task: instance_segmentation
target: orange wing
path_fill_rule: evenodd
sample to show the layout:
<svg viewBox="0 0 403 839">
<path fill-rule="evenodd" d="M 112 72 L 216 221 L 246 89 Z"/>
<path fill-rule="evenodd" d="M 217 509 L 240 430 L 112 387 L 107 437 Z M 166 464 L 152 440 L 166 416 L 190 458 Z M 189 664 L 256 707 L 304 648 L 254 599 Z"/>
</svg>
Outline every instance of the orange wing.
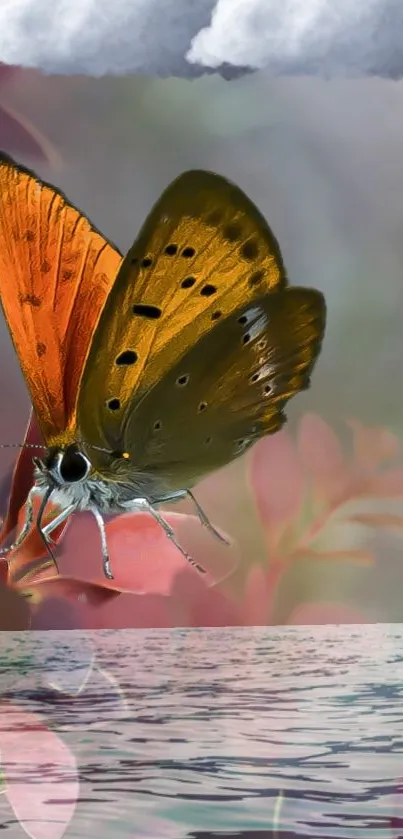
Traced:
<svg viewBox="0 0 403 839">
<path fill-rule="evenodd" d="M 108 292 L 121 264 L 121 255 L 73 205 L 69 204 L 63 193 L 38 179 L 32 172 L 17 164 L 7 155 L 0 153 L 0 299 L 31 397 L 40 428 L 45 441 L 73 426 L 78 384 L 93 332 Z"/>
</svg>

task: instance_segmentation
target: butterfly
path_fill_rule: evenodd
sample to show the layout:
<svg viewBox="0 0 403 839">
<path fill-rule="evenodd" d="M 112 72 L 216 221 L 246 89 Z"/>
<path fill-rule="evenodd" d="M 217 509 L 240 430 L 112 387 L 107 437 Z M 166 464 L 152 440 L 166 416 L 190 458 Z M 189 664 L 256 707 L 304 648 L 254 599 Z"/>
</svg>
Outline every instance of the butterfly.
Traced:
<svg viewBox="0 0 403 839">
<path fill-rule="evenodd" d="M 242 190 L 222 176 L 202 169 L 184 172 L 163 191 L 125 258 L 61 192 L 3 153 L 0 157 L 0 299 L 44 442 L 45 456 L 34 459 L 35 482 L 28 495 L 24 523 L 11 549 L 19 546 L 33 525 L 35 497 L 41 501 L 34 520 L 51 556 L 51 533 L 75 511 L 91 511 L 100 530 L 104 574 L 113 579 L 103 516 L 145 510 L 155 518 L 185 557 L 202 574 L 204 570 L 182 547 L 158 509 L 161 504 L 187 497 L 193 501 L 202 523 L 219 536 L 190 491 L 199 478 L 239 457 L 260 437 L 278 431 L 285 421 L 284 408 L 289 398 L 308 386 L 324 335 L 326 314 L 325 298 L 318 290 L 289 286 L 278 242 L 260 211 Z M 44 513 L 50 499 L 61 511 L 44 527 Z"/>
</svg>

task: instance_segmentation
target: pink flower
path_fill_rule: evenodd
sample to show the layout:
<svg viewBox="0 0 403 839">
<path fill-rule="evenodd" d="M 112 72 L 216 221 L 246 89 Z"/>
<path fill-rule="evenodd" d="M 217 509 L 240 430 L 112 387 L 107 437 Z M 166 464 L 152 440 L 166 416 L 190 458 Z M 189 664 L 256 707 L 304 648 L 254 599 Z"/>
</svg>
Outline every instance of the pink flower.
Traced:
<svg viewBox="0 0 403 839">
<path fill-rule="evenodd" d="M 0 148 L 14 154 L 21 155 L 36 161 L 55 164 L 58 159 L 56 152 L 52 145 L 28 119 L 14 110 L 6 101 L 8 88 L 17 80 L 20 82 L 32 72 L 0 63 Z"/>
<path fill-rule="evenodd" d="M 210 590 L 230 575 L 238 563 L 238 549 L 220 542 L 200 522 L 198 518 L 173 512 L 166 514 L 166 519 L 174 529 L 179 541 L 207 572 L 201 578 L 166 536 L 162 528 L 148 514 L 129 514 L 117 517 L 106 524 L 107 537 L 114 577 L 112 582 L 103 576 L 99 531 L 91 514 L 80 514 L 72 517 L 68 526 L 59 530 L 57 556 L 59 574 L 51 567 L 36 529 L 32 529 L 20 547 L 0 562 L 4 597 L 19 599 L 24 618 L 31 628 L 117 627 L 199 625 L 207 602 L 214 611 L 213 624 L 225 622 L 234 613 L 223 594 Z M 8 508 L 0 535 L 3 542 L 22 524 L 25 500 L 32 482 L 32 450 L 24 448 L 15 466 Z M 35 421 L 31 416 L 25 442 L 40 443 L 40 437 Z"/>
<path fill-rule="evenodd" d="M 366 428 L 355 419 L 347 423 L 352 444 L 350 453 L 345 450 L 330 427 L 318 415 L 306 414 L 301 421 L 294 441 L 287 430 L 263 439 L 254 447 L 250 460 L 249 480 L 265 534 L 268 551 L 268 567 L 252 569 L 249 585 L 255 590 L 254 602 L 260 601 L 260 610 L 273 615 L 279 580 L 296 560 L 339 561 L 369 565 L 375 562 L 374 536 L 381 530 L 393 531 L 403 535 L 403 470 L 399 440 L 385 428 Z M 310 604 L 312 623 L 331 621 L 345 613 L 345 622 L 351 621 L 360 614 L 348 604 L 332 604 L 320 609 L 318 604 Z M 308 603 L 288 616 L 286 623 L 309 621 Z"/>
</svg>

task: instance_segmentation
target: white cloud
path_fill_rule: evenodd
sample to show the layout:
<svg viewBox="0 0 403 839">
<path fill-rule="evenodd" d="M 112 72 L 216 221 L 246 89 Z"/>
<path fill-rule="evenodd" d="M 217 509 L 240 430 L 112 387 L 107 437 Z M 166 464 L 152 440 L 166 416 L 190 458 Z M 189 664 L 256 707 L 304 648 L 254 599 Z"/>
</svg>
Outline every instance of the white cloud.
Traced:
<svg viewBox="0 0 403 839">
<path fill-rule="evenodd" d="M 82 73 L 94 75 L 137 73 L 166 76 L 173 75 L 199 75 L 184 57 L 193 37 L 204 26 L 209 23 L 216 0 L 0 0 L 0 62 L 40 68 L 49 73 Z"/>
<path fill-rule="evenodd" d="M 193 39 L 191 47 L 186 56 L 188 61 L 216 68 L 224 62 L 234 65 L 247 65 L 256 69 L 267 68 L 276 74 L 363 75 L 400 76 L 403 65 L 401 49 L 401 35 L 403 20 L 403 4 L 396 0 L 309 0 L 218 0 L 210 25 L 201 30 Z"/>
<path fill-rule="evenodd" d="M 358 75 L 402 76 L 401 33 L 403 29 L 403 3 L 399 0 L 257 0 L 111 0 L 0 0 L 0 61 L 40 68 L 49 73 L 84 73 L 93 75 L 137 73 L 165 76 L 196 76 L 213 69 L 235 76 L 238 68 L 266 68 L 273 74 L 289 74 L 333 76 Z"/>
</svg>

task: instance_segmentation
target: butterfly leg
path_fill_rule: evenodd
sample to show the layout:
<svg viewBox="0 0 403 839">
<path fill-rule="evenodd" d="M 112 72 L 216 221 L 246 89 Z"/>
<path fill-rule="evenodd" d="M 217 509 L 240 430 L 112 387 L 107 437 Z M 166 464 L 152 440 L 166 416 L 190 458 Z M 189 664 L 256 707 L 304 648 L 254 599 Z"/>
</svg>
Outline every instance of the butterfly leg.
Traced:
<svg viewBox="0 0 403 839">
<path fill-rule="evenodd" d="M 25 517 L 22 528 L 15 541 L 7 547 L 0 549 L 0 555 L 8 554 L 10 552 L 17 549 L 22 543 L 28 534 L 33 524 L 33 503 L 35 496 L 42 495 L 42 490 L 38 487 L 34 485 L 29 492 L 27 497 L 25 513 Z"/>
<path fill-rule="evenodd" d="M 73 503 L 63 510 L 49 522 L 41 528 L 43 536 L 46 538 L 48 544 L 56 546 L 57 542 L 51 538 L 50 534 L 54 530 L 61 524 L 66 521 L 71 514 L 76 511 L 76 507 Z"/>
<path fill-rule="evenodd" d="M 178 501 L 186 498 L 192 501 L 200 521 L 202 525 L 206 527 L 212 534 L 215 537 L 219 540 L 230 546 L 231 544 L 212 524 L 205 513 L 193 494 L 189 489 L 184 489 L 173 492 L 168 495 L 158 499 L 158 503 L 168 503 L 171 501 Z"/>
<path fill-rule="evenodd" d="M 38 513 L 36 524 L 38 532 L 43 542 L 45 547 L 51 558 L 58 573 L 58 568 L 56 560 L 51 546 L 51 542 L 49 538 L 45 533 L 42 524 L 42 519 L 48 502 L 52 491 L 50 488 L 43 497 L 41 501 L 40 507 Z"/>
<path fill-rule="evenodd" d="M 107 543 L 106 533 L 105 528 L 105 524 L 102 516 L 100 512 L 97 507 L 91 507 L 90 511 L 93 515 L 97 523 L 99 530 L 100 534 L 102 554 L 103 560 L 103 568 L 106 579 L 114 579 L 111 567 L 110 560 Z"/>
<path fill-rule="evenodd" d="M 154 507 L 150 503 L 147 499 L 143 498 L 139 499 L 135 498 L 135 504 L 137 509 L 142 509 L 146 512 L 150 513 L 157 522 L 162 528 L 167 536 L 184 557 L 190 565 L 194 568 L 201 574 L 205 574 L 206 570 L 190 556 L 177 540 L 174 531 L 170 526 Z"/>
</svg>

